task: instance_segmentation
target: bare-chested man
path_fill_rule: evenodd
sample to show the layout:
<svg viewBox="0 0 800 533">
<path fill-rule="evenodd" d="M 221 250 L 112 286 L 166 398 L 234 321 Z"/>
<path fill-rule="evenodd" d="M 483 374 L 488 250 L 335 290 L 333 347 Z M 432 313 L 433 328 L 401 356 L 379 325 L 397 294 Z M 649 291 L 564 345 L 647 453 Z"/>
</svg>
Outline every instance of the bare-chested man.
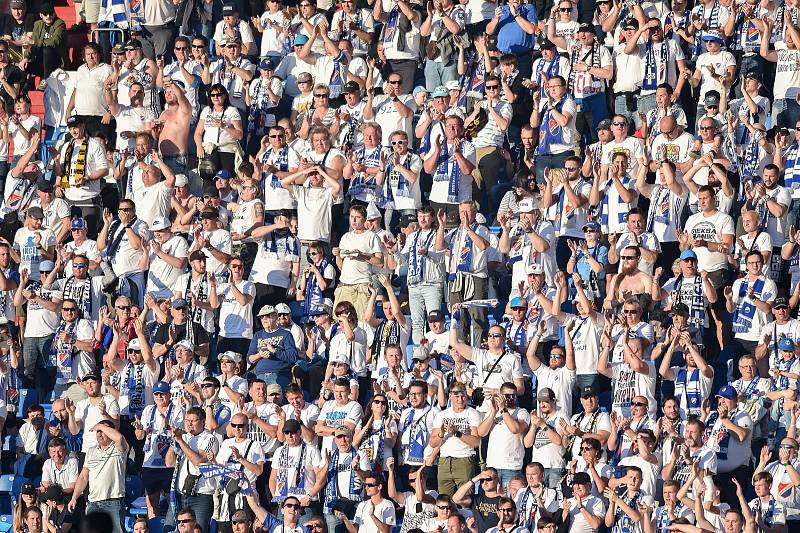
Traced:
<svg viewBox="0 0 800 533">
<path fill-rule="evenodd" d="M 192 116 L 192 107 L 185 94 L 183 83 L 177 80 L 174 81 L 170 78 L 164 78 L 165 98 L 167 107 L 161 114 L 159 118 L 160 133 L 158 137 L 159 147 L 163 161 L 178 175 L 186 172 L 188 162 L 187 158 L 189 142 L 189 132 Z"/>
<path fill-rule="evenodd" d="M 616 306 L 631 296 L 637 296 L 641 294 L 649 294 L 652 282 L 652 277 L 639 269 L 639 263 L 641 259 L 641 252 L 639 246 L 627 246 L 622 251 L 620 255 L 620 260 L 622 264 L 620 273 L 616 275 L 610 280 L 604 307 L 610 309 Z"/>
</svg>

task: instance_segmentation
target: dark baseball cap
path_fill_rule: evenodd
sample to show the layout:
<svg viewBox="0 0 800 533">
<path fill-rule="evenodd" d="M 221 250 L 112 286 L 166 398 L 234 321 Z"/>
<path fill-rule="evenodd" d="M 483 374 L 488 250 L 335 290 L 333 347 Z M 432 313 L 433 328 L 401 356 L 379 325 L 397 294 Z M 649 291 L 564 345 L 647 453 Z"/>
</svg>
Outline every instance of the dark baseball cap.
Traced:
<svg viewBox="0 0 800 533">
<path fill-rule="evenodd" d="M 301 427 L 298 421 L 293 419 L 289 419 L 284 422 L 283 429 L 284 433 L 295 433 L 301 431 Z"/>
<path fill-rule="evenodd" d="M 773 309 L 789 307 L 788 306 L 789 303 L 787 298 L 782 296 L 775 298 L 772 305 Z"/>
<path fill-rule="evenodd" d="M 431 310 L 428 314 L 427 320 L 430 322 L 435 322 L 444 321 L 444 316 L 443 312 L 439 309 Z"/>
<path fill-rule="evenodd" d="M 683 302 L 677 302 L 672 307 L 671 314 L 676 315 L 688 317 L 690 313 L 689 307 Z"/>
<path fill-rule="evenodd" d="M 581 398 L 585 398 L 598 395 L 597 391 L 594 386 L 589 385 L 591 386 L 586 386 L 581 389 L 581 393 L 580 394 Z"/>
</svg>

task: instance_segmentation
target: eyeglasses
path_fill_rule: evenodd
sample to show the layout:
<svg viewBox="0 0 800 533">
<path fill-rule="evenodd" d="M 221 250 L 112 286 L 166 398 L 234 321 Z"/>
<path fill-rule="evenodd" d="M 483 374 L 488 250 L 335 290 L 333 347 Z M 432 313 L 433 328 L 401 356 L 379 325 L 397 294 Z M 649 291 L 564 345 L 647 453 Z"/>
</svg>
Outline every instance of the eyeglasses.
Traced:
<svg viewBox="0 0 800 533">
<path fill-rule="evenodd" d="M 176 46 L 175 45 L 174 50 L 179 51 L 183 51 L 189 48 L 190 47 L 186 46 L 180 47 Z"/>
<path fill-rule="evenodd" d="M 391 141 L 392 146 L 397 145 L 402 145 L 406 144 L 406 140 L 399 140 L 395 141 Z"/>
<path fill-rule="evenodd" d="M 247 427 L 247 425 L 245 424 L 239 424 L 231 423 L 230 426 L 236 429 L 243 429 Z"/>
<path fill-rule="evenodd" d="M 314 524 L 306 523 L 306 526 L 310 529 L 324 529 L 323 525 L 321 524 Z"/>
<path fill-rule="evenodd" d="M 629 261 L 633 261 L 639 259 L 639 257 L 634 255 L 635 256 L 621 256 L 621 259 L 624 260 Z"/>
<path fill-rule="evenodd" d="M 581 449 L 581 451 L 594 451 L 594 448 L 590 446 L 583 446 L 579 449 Z"/>
<path fill-rule="evenodd" d="M 487 336 L 490 338 L 502 338 L 503 336 L 503 334 L 499 333 L 489 333 Z"/>
<path fill-rule="evenodd" d="M 296 509 L 300 508 L 300 505 L 295 503 L 284 503 L 283 507 L 292 509 Z"/>
<path fill-rule="evenodd" d="M 76 307 L 72 307 L 66 308 L 68 307 L 62 307 L 62 311 L 67 312 L 76 312 L 77 310 L 77 308 Z"/>
<path fill-rule="evenodd" d="M 567 13 L 571 12 L 571 8 L 559 8 L 559 12 L 566 13 Z"/>
<path fill-rule="evenodd" d="M 499 89 L 499 85 L 493 85 L 491 86 L 487 85 L 485 86 L 486 90 L 495 90 Z"/>
<path fill-rule="evenodd" d="M 403 82 L 400 80 L 391 80 L 387 83 L 394 85 L 399 85 Z"/>
<path fill-rule="evenodd" d="M 73 268 L 87 268 L 87 263 L 73 263 Z"/>
<path fill-rule="evenodd" d="M 194 519 L 178 519 L 177 522 L 179 524 L 191 523 L 194 522 Z"/>
<path fill-rule="evenodd" d="M 616 121 L 611 123 L 613 124 L 611 125 L 620 127 L 622 126 L 626 126 L 627 125 L 626 122 L 622 121 Z"/>
</svg>

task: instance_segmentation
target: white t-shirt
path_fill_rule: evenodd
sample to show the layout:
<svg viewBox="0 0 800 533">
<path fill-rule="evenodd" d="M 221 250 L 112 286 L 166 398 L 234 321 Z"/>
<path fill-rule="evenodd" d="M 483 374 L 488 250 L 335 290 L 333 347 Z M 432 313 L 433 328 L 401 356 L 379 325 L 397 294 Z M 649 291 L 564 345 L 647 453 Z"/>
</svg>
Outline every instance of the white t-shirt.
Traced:
<svg viewBox="0 0 800 533">
<path fill-rule="evenodd" d="M 236 338 L 245 338 L 249 339 L 253 337 L 252 308 L 256 292 L 255 286 L 251 281 L 243 280 L 236 283 L 237 289 L 244 294 L 252 297 L 245 306 L 241 306 L 235 297 L 229 283 L 225 283 L 218 286 L 217 292 L 222 301 L 220 308 L 220 320 L 219 318 L 220 330 L 219 335 L 223 337 Z"/>
<path fill-rule="evenodd" d="M 486 124 L 473 139 L 473 146 L 477 148 L 493 146 L 498 147 L 502 147 L 505 137 L 505 130 L 500 128 L 488 108 L 488 100 L 482 100 L 481 105 L 489 119 Z M 505 119 L 510 120 L 513 114 L 512 105 L 500 100 L 494 107 L 495 112 Z"/>
<path fill-rule="evenodd" d="M 27 119 L 20 120 L 18 124 L 10 120 L 8 122 L 8 127 L 14 147 L 14 156 L 21 156 L 31 147 L 32 141 L 24 137 L 20 130 L 20 126 L 24 127 L 31 135 L 34 130 L 42 132 L 41 119 L 35 115 L 30 115 Z"/>
<path fill-rule="evenodd" d="M 88 397 L 77 402 L 75 406 L 75 420 L 82 422 L 83 434 L 83 443 L 82 450 L 85 454 L 91 448 L 97 446 L 96 434 L 92 430 L 100 421 L 106 419 L 101 414 L 99 408 L 91 403 L 91 398 Z M 102 396 L 102 400 L 105 404 L 107 414 L 112 417 L 118 418 L 120 413 L 117 401 L 112 394 L 106 394 Z"/>
<path fill-rule="evenodd" d="M 302 241 L 309 241 L 318 240 L 328 243 L 330 239 L 332 220 L 332 207 L 334 203 L 334 197 L 330 189 L 326 187 L 318 188 L 294 185 L 294 194 L 297 199 L 298 221 L 298 238 Z"/>
<path fill-rule="evenodd" d="M 569 516 L 570 514 L 570 533 L 597 533 L 598 529 L 592 528 L 584 517 L 583 512 L 578 508 L 576 499 L 574 497 L 569 499 L 570 505 Z M 597 517 L 604 517 L 606 510 L 605 505 L 601 499 L 595 496 L 591 495 L 582 499 L 582 503 L 590 515 Z"/>
<path fill-rule="evenodd" d="M 157 118 L 151 107 L 133 107 L 126 105 L 122 105 L 115 116 L 117 136 L 116 145 L 116 150 L 122 150 L 126 148 L 132 151 L 136 146 L 136 137 L 132 136 L 127 139 L 123 139 L 121 135 L 123 131 L 140 133 L 145 131 L 147 122 L 154 122 Z"/>
<path fill-rule="evenodd" d="M 784 41 L 779 41 L 774 45 L 777 56 L 776 69 L 776 73 L 774 82 L 773 93 L 775 99 L 787 99 L 794 100 L 800 89 L 800 50 L 796 49 L 789 49 Z"/>
<path fill-rule="evenodd" d="M 314 486 L 316 479 L 315 469 L 319 469 L 323 464 L 322 457 L 318 448 L 313 445 L 305 443 L 292 447 L 285 444 L 276 450 L 272 459 L 272 467 L 277 473 L 276 479 L 275 496 L 282 500 L 289 495 L 300 497 L 308 494 Z M 305 453 L 300 449 L 305 445 Z M 302 471 L 302 479 L 299 475 Z M 302 456 L 303 464 L 300 462 Z"/>
<path fill-rule="evenodd" d="M 575 98 L 585 98 L 593 95 L 603 93 L 606 89 L 606 80 L 593 76 L 588 72 L 575 72 L 574 77 L 574 84 L 572 93 Z M 595 64 L 591 48 L 587 49 L 583 48 L 581 43 L 576 42 L 573 46 L 579 48 L 577 52 L 578 58 L 588 65 Z M 600 68 L 605 68 L 612 65 L 612 58 L 610 53 L 607 48 L 601 45 L 598 49 L 600 55 L 599 62 Z"/>
<path fill-rule="evenodd" d="M 359 503 L 353 523 L 358 526 L 359 533 L 380 533 L 380 531 L 371 517 L 373 513 L 382 523 L 390 526 L 394 526 L 396 522 L 394 504 L 389 500 L 384 499 L 376 506 L 369 500 Z"/>
<path fill-rule="evenodd" d="M 572 406 L 572 392 L 576 379 L 576 371 L 568 369 L 565 365 L 555 370 L 543 363 L 542 363 L 534 373 L 536 377 L 538 391 L 544 388 L 549 388 L 555 393 L 556 399 L 556 412 L 568 417 L 573 413 Z M 589 320 L 585 319 L 583 328 L 588 332 L 594 324 Z"/>
<path fill-rule="evenodd" d="M 412 95 L 407 94 L 398 96 L 401 103 L 410 109 L 412 113 L 409 117 L 405 118 L 401 117 L 397 110 L 392 98 L 386 95 L 382 95 L 376 96 L 373 100 L 373 106 L 374 120 L 381 126 L 382 136 L 381 144 L 384 146 L 391 146 L 390 139 L 393 132 L 398 130 L 405 131 L 408 135 L 408 139 L 414 139 L 412 125 L 413 113 L 417 107 Z"/>
<path fill-rule="evenodd" d="M 564 457 L 564 451 L 566 442 L 563 438 L 561 445 L 553 443 L 548 436 L 545 428 L 541 428 L 536 431 L 532 447 L 534 456 L 545 468 L 563 468 L 565 464 Z M 567 419 L 563 414 L 555 413 L 546 418 L 545 423 L 553 430 L 558 433 L 560 428 L 561 420 L 567 421 Z"/>
<path fill-rule="evenodd" d="M 229 145 L 219 149 L 222 152 L 232 153 L 236 150 L 231 145 L 237 142 L 225 129 L 212 124 L 212 121 L 221 120 L 224 127 L 231 127 L 234 121 L 241 121 L 241 116 L 238 109 L 231 105 L 221 112 L 212 111 L 211 107 L 207 106 L 203 109 L 200 115 L 200 120 L 204 120 L 204 131 L 202 143 L 210 143 L 216 146 Z"/>
<path fill-rule="evenodd" d="M 365 230 L 360 233 L 350 231 L 344 234 L 341 239 L 339 245 L 340 251 L 359 252 L 363 255 L 370 256 L 382 252 L 381 244 L 377 234 L 371 231 Z M 371 264 L 368 261 L 351 259 L 349 256 L 343 258 L 342 269 L 340 279 L 341 283 L 347 285 L 353 285 L 369 283 L 372 272 Z"/>
<path fill-rule="evenodd" d="M 493 389 L 500 389 L 504 383 L 523 378 L 520 355 L 515 352 L 509 351 L 499 354 L 494 354 L 482 348 L 477 348 L 472 350 L 472 360 L 476 367 L 479 382 L 484 384 L 484 388 Z"/>
<path fill-rule="evenodd" d="M 462 172 L 456 160 L 453 145 L 442 138 L 442 145 L 437 166 L 433 173 L 433 181 L 430 196 L 430 202 L 455 204 L 472 198 L 472 178 L 471 173 Z M 464 158 L 472 164 L 476 166 L 476 158 L 475 149 L 470 141 L 462 141 L 460 151 Z M 455 201 L 448 193 L 450 180 L 455 177 L 458 172 L 457 190 Z M 432 145 L 431 150 L 424 156 L 425 162 L 433 156 L 435 149 Z"/>
<path fill-rule="evenodd" d="M 151 249 L 150 256 L 150 266 L 146 290 L 148 294 L 153 293 L 159 295 L 158 297 L 168 297 L 173 294 L 177 280 L 183 273 L 183 269 L 175 268 L 157 255 Z M 189 254 L 189 247 L 187 241 L 182 237 L 178 235 L 173 235 L 169 240 L 161 245 L 163 253 L 173 258 L 187 258 Z"/>
<path fill-rule="evenodd" d="M 770 318 L 768 314 L 756 307 L 754 303 L 747 295 L 749 288 L 753 288 L 757 297 L 763 301 L 771 303 L 776 298 L 777 290 L 775 282 L 761 276 L 755 281 L 749 284 L 746 277 L 735 280 L 732 287 L 732 299 L 737 308 L 733 316 L 733 325 L 736 338 L 756 342 L 760 340 L 762 328 L 767 324 Z M 756 285 L 760 286 L 760 290 L 756 290 Z"/>
<path fill-rule="evenodd" d="M 709 67 L 713 67 L 716 75 L 724 75 L 729 67 L 736 67 L 736 61 L 732 53 L 722 50 L 715 54 L 708 52 L 702 54 L 697 58 L 696 68 L 702 72 L 699 101 L 703 101 L 707 92 L 713 90 L 721 92 L 726 90 L 719 82 L 716 78 L 712 78 Z"/>
<path fill-rule="evenodd" d="M 504 423 L 504 414 L 496 413 L 493 427 L 489 435 L 486 462 L 487 466 L 502 469 L 520 470 L 522 468 L 525 450 L 522 433 L 513 434 Z M 517 408 L 509 409 L 510 416 L 520 422 L 526 424 L 530 424 L 530 414 L 524 409 Z"/>
<path fill-rule="evenodd" d="M 149 186 L 135 187 L 133 191 L 128 194 L 128 197 L 134 201 L 136 208 L 136 213 L 139 218 L 150 226 L 156 218 L 168 219 L 171 207 L 170 202 L 173 195 L 173 188 L 167 186 L 166 181 L 161 181 Z"/>
<path fill-rule="evenodd" d="M 703 212 L 699 212 L 689 217 L 685 224 L 684 228 L 690 235 L 692 239 L 701 239 L 708 242 L 721 243 L 724 235 L 735 237 L 735 229 L 732 217 L 722 212 L 717 210 L 710 216 L 706 216 Z M 727 258 L 726 254 L 710 251 L 706 245 L 691 248 L 697 254 L 698 271 L 712 272 L 727 268 Z"/>
<path fill-rule="evenodd" d="M 459 413 L 457 413 L 451 408 L 442 411 L 436 415 L 433 426 L 434 430 L 438 430 L 446 423 L 450 423 L 460 432 L 466 434 L 470 434 L 472 426 L 476 428 L 480 425 L 481 419 L 480 414 L 474 408 L 468 407 Z M 445 439 L 440 448 L 440 457 L 445 458 L 466 458 L 474 456 L 476 452 L 475 448 L 468 445 L 458 438 L 453 434 L 445 435 Z"/>
<path fill-rule="evenodd" d="M 717 472 L 721 474 L 727 473 L 749 462 L 751 455 L 751 446 L 753 423 L 752 419 L 746 411 L 738 410 L 730 413 L 730 420 L 737 426 L 747 430 L 747 437 L 741 443 L 727 430 L 721 431 L 723 427 L 722 420 L 716 416 L 716 411 L 711 413 L 709 417 L 715 419 L 712 426 L 709 439 L 705 444 L 705 449 L 716 450 L 717 462 Z"/>
<path fill-rule="evenodd" d="M 582 228 L 586 224 L 588 215 L 588 201 L 579 207 L 572 206 L 564 189 L 564 185 L 560 185 L 552 191 L 556 199 L 555 203 L 548 208 L 548 218 L 553 221 L 554 225 L 559 236 L 563 236 L 583 239 L 583 232 Z M 591 183 L 582 179 L 578 179 L 574 184 L 567 185 L 572 188 L 576 195 L 585 197 L 588 200 L 591 192 Z"/>
<path fill-rule="evenodd" d="M 56 238 L 52 231 L 44 229 L 33 231 L 24 226 L 18 229 L 14 237 L 13 248 L 19 253 L 20 257 L 19 271 L 28 270 L 30 280 L 38 281 L 41 278 L 39 268 L 40 263 L 43 259 L 36 244 L 36 235 L 40 235 L 40 244 L 42 248 L 48 248 L 56 245 Z"/>
<path fill-rule="evenodd" d="M 353 427 L 358 424 L 362 416 L 363 412 L 360 404 L 355 401 L 349 401 L 343 406 L 339 406 L 335 400 L 329 400 L 323 406 L 320 411 L 317 422 L 329 427 L 339 427 L 345 425 L 344 422 L 349 422 L 353 424 Z M 335 439 L 333 435 L 323 437 L 322 449 L 332 451 L 335 445 Z"/>
</svg>

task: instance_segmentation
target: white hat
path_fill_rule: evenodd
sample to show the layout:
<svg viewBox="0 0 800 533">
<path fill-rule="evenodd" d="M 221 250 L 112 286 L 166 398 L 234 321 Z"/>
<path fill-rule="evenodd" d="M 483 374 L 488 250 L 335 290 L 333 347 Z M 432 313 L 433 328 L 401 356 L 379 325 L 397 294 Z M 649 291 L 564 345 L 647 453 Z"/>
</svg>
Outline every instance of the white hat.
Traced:
<svg viewBox="0 0 800 533">
<path fill-rule="evenodd" d="M 193 351 L 195 350 L 195 346 L 193 342 L 187 339 L 185 339 L 180 341 L 174 346 L 178 347 L 182 347 L 188 350 Z"/>
<path fill-rule="evenodd" d="M 175 180 L 174 185 L 177 187 L 182 187 L 187 185 L 188 183 L 188 177 L 184 174 L 178 174 L 175 176 Z"/>
<path fill-rule="evenodd" d="M 276 313 L 276 308 L 271 305 L 268 304 L 263 306 L 260 310 L 258 314 L 259 317 L 269 315 L 275 313 Z"/>
<path fill-rule="evenodd" d="M 534 211 L 539 209 L 538 205 L 533 199 L 529 198 L 525 198 L 518 203 L 518 209 L 519 213 L 530 213 Z"/>
<path fill-rule="evenodd" d="M 448 81 L 445 85 L 445 87 L 448 91 L 453 90 L 460 90 L 460 86 L 459 82 L 455 80 L 450 80 L 452 81 Z"/>
<path fill-rule="evenodd" d="M 371 201 L 368 205 L 366 211 L 366 220 L 380 219 L 382 216 L 375 203 Z"/>
<path fill-rule="evenodd" d="M 172 227 L 168 219 L 157 217 L 153 221 L 149 229 L 152 231 L 159 231 Z"/>
<path fill-rule="evenodd" d="M 339 353 L 333 354 L 333 353 L 329 355 L 329 363 L 333 364 L 334 363 L 347 363 L 349 366 L 349 361 L 347 357 L 344 353 Z"/>
<path fill-rule="evenodd" d="M 242 357 L 239 353 L 232 351 L 226 351 L 219 355 L 219 360 L 228 359 L 232 361 L 237 364 L 238 364 L 242 361 Z"/>
<path fill-rule="evenodd" d="M 127 349 L 138 351 L 140 352 L 141 348 L 140 342 L 138 338 L 131 339 L 127 346 Z"/>
<path fill-rule="evenodd" d="M 280 303 L 273 307 L 278 314 L 291 314 L 291 310 L 289 306 L 285 303 Z"/>
<path fill-rule="evenodd" d="M 539 264 L 532 264 L 527 267 L 526 272 L 528 274 L 533 274 L 535 275 L 540 274 L 544 274 L 544 270 L 542 266 Z"/>
</svg>

